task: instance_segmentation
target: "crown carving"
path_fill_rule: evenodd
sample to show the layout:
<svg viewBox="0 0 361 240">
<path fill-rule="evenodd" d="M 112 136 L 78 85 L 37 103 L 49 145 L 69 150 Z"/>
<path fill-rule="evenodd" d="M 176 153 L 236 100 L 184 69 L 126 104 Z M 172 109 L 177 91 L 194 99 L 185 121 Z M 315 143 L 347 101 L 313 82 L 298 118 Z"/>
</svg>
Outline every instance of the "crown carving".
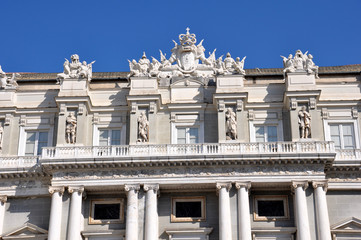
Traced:
<svg viewBox="0 0 361 240">
<path fill-rule="evenodd" d="M 194 34 L 190 34 L 189 31 L 190 30 L 187 26 L 186 31 L 187 31 L 186 34 L 180 34 L 179 36 L 179 40 L 182 45 L 189 46 L 194 45 L 196 42 L 196 35 Z"/>
</svg>

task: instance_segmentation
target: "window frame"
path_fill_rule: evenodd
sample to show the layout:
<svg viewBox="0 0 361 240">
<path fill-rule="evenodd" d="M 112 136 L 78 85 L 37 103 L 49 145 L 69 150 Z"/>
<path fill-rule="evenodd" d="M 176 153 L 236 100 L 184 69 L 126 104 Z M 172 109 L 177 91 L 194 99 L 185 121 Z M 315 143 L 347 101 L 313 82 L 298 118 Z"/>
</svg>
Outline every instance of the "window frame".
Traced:
<svg viewBox="0 0 361 240">
<path fill-rule="evenodd" d="M 289 209 L 288 196 L 286 195 L 255 195 L 253 198 L 253 217 L 254 221 L 270 221 L 289 220 L 290 218 Z M 259 216 L 258 213 L 258 204 L 257 204 L 259 200 L 264 200 L 262 201 L 269 200 L 267 201 L 278 200 L 276 201 L 281 200 L 283 201 L 284 211 L 284 216 Z"/>
<path fill-rule="evenodd" d="M 330 126 L 333 125 L 349 124 L 353 124 L 354 136 L 355 145 L 355 149 L 359 149 L 360 148 L 359 131 L 358 121 L 356 119 L 354 120 L 345 120 L 336 119 L 332 120 L 324 120 L 324 128 L 325 140 L 328 141 L 332 141 L 331 138 L 331 131 Z M 341 143 L 341 147 L 343 144 L 344 143 Z M 341 150 L 343 149 L 345 148 L 341 148 Z M 312 132 L 312 129 L 311 130 Z"/>
<path fill-rule="evenodd" d="M 282 120 L 257 120 L 253 121 L 249 121 L 250 131 L 250 142 L 257 142 L 256 135 L 256 127 L 261 126 L 266 127 L 271 126 L 275 126 L 277 130 L 277 142 L 283 141 L 283 127 Z"/>
<path fill-rule="evenodd" d="M 91 225 L 109 224 L 118 223 L 124 223 L 124 198 L 112 198 L 108 199 L 93 199 L 90 201 L 89 218 L 88 224 Z M 119 203 L 120 204 L 119 213 L 119 219 L 94 219 L 94 216 L 95 204 L 117 204 Z"/>
<path fill-rule="evenodd" d="M 99 145 L 100 135 L 100 131 L 103 130 L 120 130 L 120 145 L 125 145 L 126 143 L 126 127 L 122 125 L 124 124 L 118 123 L 111 123 L 107 124 L 94 124 L 93 127 L 93 146 L 101 146 Z M 108 142 L 109 144 L 109 139 Z M 112 145 L 107 145 L 110 146 Z"/>
<path fill-rule="evenodd" d="M 171 200 L 171 222 L 199 222 L 206 221 L 206 197 L 204 196 L 189 196 L 185 197 L 172 197 Z M 176 217 L 176 203 L 179 202 L 199 202 L 197 201 L 201 202 L 201 217 Z"/>
<path fill-rule="evenodd" d="M 178 128 L 197 128 L 198 130 L 198 144 L 204 143 L 204 135 L 203 124 L 202 122 L 198 122 L 194 123 L 195 122 L 189 123 L 180 122 L 178 123 L 172 123 L 172 129 L 171 134 L 172 144 L 178 144 Z M 185 143 L 188 144 L 190 144 L 189 143 Z M 185 141 L 187 142 L 187 140 Z"/>
<path fill-rule="evenodd" d="M 36 141 L 38 141 L 39 132 L 46 132 L 48 133 L 48 137 L 47 146 L 48 147 L 53 145 L 53 127 L 50 125 L 39 125 L 37 126 L 20 126 L 19 137 L 19 142 L 18 155 L 21 156 L 25 156 L 27 139 L 27 133 L 30 132 L 36 132 L 37 137 Z M 41 156 L 37 154 L 37 145 L 35 145 L 34 148 L 34 155 L 31 156 Z"/>
</svg>

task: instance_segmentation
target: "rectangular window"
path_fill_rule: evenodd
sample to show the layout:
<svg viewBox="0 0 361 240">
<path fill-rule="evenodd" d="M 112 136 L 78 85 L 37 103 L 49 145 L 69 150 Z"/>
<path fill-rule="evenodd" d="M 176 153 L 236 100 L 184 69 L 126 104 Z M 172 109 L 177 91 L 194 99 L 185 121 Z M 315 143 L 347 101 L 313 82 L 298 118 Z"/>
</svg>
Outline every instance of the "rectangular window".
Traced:
<svg viewBox="0 0 361 240">
<path fill-rule="evenodd" d="M 172 198 L 172 208 L 171 221 L 174 222 L 186 222 L 203 221 L 206 219 L 205 212 L 205 197 L 176 197 Z"/>
<path fill-rule="evenodd" d="M 41 155 L 42 151 L 42 147 L 44 147 L 48 146 L 48 132 L 26 132 L 26 138 L 25 155 L 28 156 Z"/>
<path fill-rule="evenodd" d="M 180 144 L 192 144 L 197 143 L 199 142 L 198 137 L 198 128 L 182 127 L 178 127 L 177 130 L 177 143 Z"/>
<path fill-rule="evenodd" d="M 120 145 L 120 130 L 118 129 L 100 129 L 99 132 L 99 146 L 105 146 L 116 145 Z"/>
<path fill-rule="evenodd" d="M 355 143 L 354 131 L 354 127 L 352 123 L 342 123 L 338 124 L 331 124 L 330 127 L 330 131 L 331 139 L 335 144 L 335 148 L 338 149 L 352 149 L 356 148 Z"/>
<path fill-rule="evenodd" d="M 256 142 L 274 142 L 278 141 L 277 130 L 277 126 L 255 126 L 255 130 Z"/>
<path fill-rule="evenodd" d="M 257 221 L 264 221 L 287 220 L 289 219 L 288 204 L 288 196 L 270 196 L 266 195 L 264 196 L 255 196 L 254 199 L 254 220 Z"/>
<path fill-rule="evenodd" d="M 119 223 L 123 223 L 124 219 L 124 199 L 110 199 L 108 200 L 92 200 L 91 203 L 91 208 L 90 213 L 89 224 L 100 224 Z"/>
</svg>

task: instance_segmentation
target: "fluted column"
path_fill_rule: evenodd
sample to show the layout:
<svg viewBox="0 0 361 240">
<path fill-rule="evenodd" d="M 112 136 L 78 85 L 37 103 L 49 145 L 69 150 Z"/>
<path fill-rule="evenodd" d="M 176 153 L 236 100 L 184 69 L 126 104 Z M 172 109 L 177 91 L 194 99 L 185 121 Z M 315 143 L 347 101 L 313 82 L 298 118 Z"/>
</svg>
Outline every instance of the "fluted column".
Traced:
<svg viewBox="0 0 361 240">
<path fill-rule="evenodd" d="M 3 232 L 3 225 L 4 221 L 5 209 L 5 205 L 7 201 L 7 196 L 2 195 L 1 197 L 0 195 L 0 236 Z"/>
<path fill-rule="evenodd" d="M 316 214 L 318 233 L 318 239 L 327 240 L 331 240 L 331 236 L 329 220 L 328 209 L 327 204 L 326 195 L 328 184 L 326 180 L 324 181 L 314 181 L 312 184 L 314 189 L 315 199 L 316 210 Z"/>
<path fill-rule="evenodd" d="M 231 222 L 230 205 L 230 201 L 229 192 L 233 184 L 229 183 L 217 183 L 216 185 L 219 197 L 219 240 L 232 240 Z"/>
<path fill-rule="evenodd" d="M 308 187 L 308 182 L 306 181 L 293 181 L 292 184 L 292 190 L 294 191 L 295 195 L 296 216 L 297 232 L 297 239 L 300 240 L 309 240 L 311 239 L 309 222 L 308 213 L 307 203 L 305 191 Z"/>
<path fill-rule="evenodd" d="M 145 240 L 158 240 L 158 219 L 157 200 L 157 196 L 159 188 L 159 184 L 144 184 L 144 190 L 146 193 L 146 209 L 145 230 Z"/>
<path fill-rule="evenodd" d="M 48 236 L 48 240 L 58 240 L 60 239 L 61 229 L 62 209 L 62 198 L 64 191 L 64 187 L 56 187 L 50 186 L 49 188 L 49 192 L 52 196 L 51 207 L 50 214 L 49 227 Z"/>
<path fill-rule="evenodd" d="M 82 195 L 84 191 L 84 187 L 70 187 L 69 186 L 68 191 L 71 195 L 70 211 L 68 223 L 68 229 L 67 240 L 80 240 L 81 238 L 80 232 L 81 230 L 81 220 L 82 200 Z"/>
<path fill-rule="evenodd" d="M 138 240 L 138 193 L 140 188 L 140 184 L 133 184 L 131 185 L 125 185 L 125 190 L 127 193 L 127 206 L 126 225 L 126 240 Z"/>
<path fill-rule="evenodd" d="M 250 215 L 249 194 L 249 190 L 251 186 L 251 182 L 236 182 L 235 186 L 238 190 L 238 209 L 239 231 L 239 240 L 251 240 L 251 224 Z"/>
</svg>

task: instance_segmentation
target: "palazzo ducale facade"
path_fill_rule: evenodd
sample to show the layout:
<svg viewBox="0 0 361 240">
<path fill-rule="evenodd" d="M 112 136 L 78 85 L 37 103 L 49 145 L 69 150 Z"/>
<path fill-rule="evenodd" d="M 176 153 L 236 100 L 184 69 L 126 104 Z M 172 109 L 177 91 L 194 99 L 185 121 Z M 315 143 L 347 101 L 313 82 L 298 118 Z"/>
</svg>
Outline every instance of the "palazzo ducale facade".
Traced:
<svg viewBox="0 0 361 240">
<path fill-rule="evenodd" d="M 317 67 L 317 57 L 297 49 L 294 53 L 282 53 L 274 58 L 284 68 L 262 69 L 245 69 L 246 56 L 234 56 L 230 53 L 206 52 L 206 40 L 198 41 L 196 36 L 187 28 L 171 49 L 161 50 L 159 59 L 147 57 L 146 53 L 134 53 L 138 60 L 129 60 L 129 72 L 92 72 L 97 63 L 90 58 L 85 61 L 75 54 L 63 63 L 59 63 L 59 73 L 7 73 L 0 69 L 0 239 L 97 240 L 125 239 L 130 240 L 219 240 L 341 240 L 361 239 L 361 155 L 360 144 L 361 64 L 327 67 Z"/>
</svg>

